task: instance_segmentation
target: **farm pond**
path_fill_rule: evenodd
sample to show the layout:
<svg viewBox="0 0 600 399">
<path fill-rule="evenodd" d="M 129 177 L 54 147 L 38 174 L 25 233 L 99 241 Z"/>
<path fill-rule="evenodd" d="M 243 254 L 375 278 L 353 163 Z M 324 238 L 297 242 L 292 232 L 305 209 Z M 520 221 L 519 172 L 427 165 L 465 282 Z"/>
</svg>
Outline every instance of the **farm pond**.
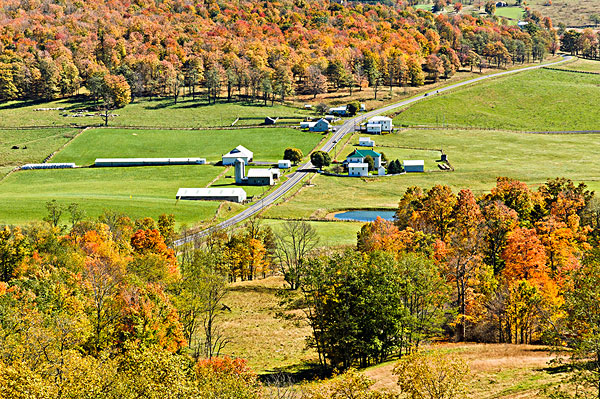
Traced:
<svg viewBox="0 0 600 399">
<path fill-rule="evenodd" d="M 335 214 L 334 217 L 339 220 L 346 220 L 366 222 L 371 222 L 376 220 L 378 216 L 384 219 L 389 221 L 393 221 L 395 213 L 395 211 L 377 210 L 351 210 L 344 212 Z"/>
</svg>

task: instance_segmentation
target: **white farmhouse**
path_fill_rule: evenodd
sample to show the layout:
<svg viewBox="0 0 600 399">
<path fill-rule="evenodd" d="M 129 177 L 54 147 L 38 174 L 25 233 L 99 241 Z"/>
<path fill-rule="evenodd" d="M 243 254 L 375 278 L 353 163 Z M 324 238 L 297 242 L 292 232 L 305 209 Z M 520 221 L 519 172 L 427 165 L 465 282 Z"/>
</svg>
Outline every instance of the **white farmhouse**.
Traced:
<svg viewBox="0 0 600 399">
<path fill-rule="evenodd" d="M 381 158 L 381 154 L 372 150 L 365 150 L 361 149 L 359 150 L 355 150 L 350 154 L 346 158 L 345 162 L 349 165 L 355 163 L 364 163 L 367 156 L 371 156 L 374 161 L 374 167 L 377 169 L 382 166 Z"/>
<path fill-rule="evenodd" d="M 222 156 L 222 165 L 233 165 L 238 158 L 243 160 L 246 165 L 253 160 L 253 152 L 249 150 L 241 145 L 239 145 L 228 153 Z"/>
<path fill-rule="evenodd" d="M 393 128 L 393 125 L 392 118 L 384 116 L 376 116 L 370 119 L 369 118 L 367 125 L 367 129 L 369 129 L 369 125 L 380 125 L 381 127 L 381 131 L 391 132 Z"/>
<path fill-rule="evenodd" d="M 366 163 L 349 163 L 348 166 L 349 176 L 353 176 L 357 177 L 368 176 L 368 164 Z"/>
</svg>

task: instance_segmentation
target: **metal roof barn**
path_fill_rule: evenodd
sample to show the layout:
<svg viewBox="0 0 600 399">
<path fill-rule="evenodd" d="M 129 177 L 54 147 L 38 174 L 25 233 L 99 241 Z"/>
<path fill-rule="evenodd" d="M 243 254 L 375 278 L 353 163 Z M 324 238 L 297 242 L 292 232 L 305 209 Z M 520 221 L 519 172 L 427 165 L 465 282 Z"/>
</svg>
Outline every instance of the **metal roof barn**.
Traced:
<svg viewBox="0 0 600 399">
<path fill-rule="evenodd" d="M 240 203 L 246 201 L 247 197 L 245 190 L 241 188 L 181 188 L 177 191 L 176 199 L 181 200 L 203 200 L 226 201 L 236 202 Z"/>
<path fill-rule="evenodd" d="M 94 167 L 118 167 L 141 166 L 153 166 L 176 165 L 201 165 L 206 164 L 206 158 L 100 158 L 95 160 Z"/>
</svg>

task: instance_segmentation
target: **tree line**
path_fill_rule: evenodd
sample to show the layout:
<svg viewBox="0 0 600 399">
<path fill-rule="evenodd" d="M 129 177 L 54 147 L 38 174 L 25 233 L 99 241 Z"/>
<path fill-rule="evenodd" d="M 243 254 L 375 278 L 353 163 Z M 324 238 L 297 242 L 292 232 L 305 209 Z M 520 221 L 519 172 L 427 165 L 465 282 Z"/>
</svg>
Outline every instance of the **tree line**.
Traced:
<svg viewBox="0 0 600 399">
<path fill-rule="evenodd" d="M 328 90 L 372 88 L 375 94 L 385 86 L 423 85 L 425 81 L 451 76 L 460 68 L 479 68 L 542 59 L 547 52 L 556 50 L 558 41 L 550 20 L 532 15 L 525 30 L 512 26 L 501 25 L 484 16 L 458 15 L 437 15 L 404 5 L 362 4 L 356 2 L 345 7 L 335 2 L 307 2 L 300 0 L 260 3 L 235 0 L 229 2 L 192 4 L 181 0 L 121 2 L 89 1 L 84 3 L 68 0 L 58 3 L 46 0 L 1 0 L 0 15 L 5 22 L 0 29 L 0 101 L 15 99 L 50 99 L 72 95 L 84 86 L 92 98 L 111 98 L 117 107 L 136 97 L 171 96 L 176 103 L 181 94 L 196 98 L 199 87 L 211 103 L 224 94 L 228 100 L 284 100 L 294 92 L 316 95 Z M 115 79 L 119 79 L 119 94 L 115 94 Z M 111 97 L 104 92 L 113 87 Z"/>
</svg>

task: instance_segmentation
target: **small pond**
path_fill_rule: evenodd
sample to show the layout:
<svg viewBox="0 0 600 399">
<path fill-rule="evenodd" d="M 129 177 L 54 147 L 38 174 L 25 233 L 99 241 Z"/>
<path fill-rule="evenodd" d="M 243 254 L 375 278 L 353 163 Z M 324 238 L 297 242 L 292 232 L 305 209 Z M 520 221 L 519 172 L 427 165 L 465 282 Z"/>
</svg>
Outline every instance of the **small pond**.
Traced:
<svg viewBox="0 0 600 399">
<path fill-rule="evenodd" d="M 396 212 L 394 211 L 376 210 L 353 210 L 340 213 L 334 215 L 335 218 L 341 220 L 349 220 L 365 222 L 370 222 L 375 221 L 378 216 L 385 220 L 392 221 Z"/>
</svg>

